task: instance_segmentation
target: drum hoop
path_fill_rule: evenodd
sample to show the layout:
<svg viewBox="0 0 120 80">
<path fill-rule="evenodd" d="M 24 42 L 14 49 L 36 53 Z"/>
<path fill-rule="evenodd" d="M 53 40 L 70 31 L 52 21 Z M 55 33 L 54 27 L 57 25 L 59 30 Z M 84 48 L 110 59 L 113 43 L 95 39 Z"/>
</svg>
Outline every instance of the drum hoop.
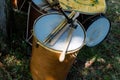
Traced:
<svg viewBox="0 0 120 80">
<path fill-rule="evenodd" d="M 98 17 L 99 14 L 95 14 L 97 15 L 92 15 L 92 16 L 86 19 L 82 22 L 80 23 L 84 24 L 89 20 L 91 20 L 93 18 L 97 19 L 94 17 Z"/>
<path fill-rule="evenodd" d="M 97 20 L 101 18 L 104 18 L 108 20 L 109 24 L 109 28 L 108 32 L 105 37 L 104 37 L 102 41 L 101 41 L 97 44 L 93 46 L 89 46 L 87 43 L 86 46 L 91 47 L 93 47 L 103 42 L 107 37 L 108 36 L 111 29 L 111 23 L 109 19 L 110 18 L 108 18 L 103 14 L 98 15 L 100 16 L 96 16 L 90 24 L 89 26 L 93 25 L 91 24 L 95 22 L 95 20 Z M 86 33 L 87 35 L 87 30 Z"/>
<path fill-rule="evenodd" d="M 61 53 L 63 51 L 59 50 L 56 50 L 49 47 L 45 45 L 40 41 L 39 41 L 35 35 L 34 31 L 34 27 L 33 30 L 33 35 L 37 42 L 37 44 L 38 44 L 44 48 L 50 51 L 57 53 Z M 78 21 L 77 22 L 81 27 L 84 33 L 84 37 L 82 45 L 78 48 L 74 50 L 67 51 L 67 54 L 76 52 L 80 50 L 85 44 L 85 39 L 86 37 L 85 30 L 82 24 Z M 56 14 L 61 15 L 63 14 L 56 12 L 52 12 L 54 13 L 47 13 L 40 16 L 34 21 L 33 28 L 34 26 L 39 19 L 47 15 Z"/>
<path fill-rule="evenodd" d="M 90 22 L 89 26 L 91 26 L 94 21 L 95 23 L 95 20 L 97 20 L 101 18 L 103 18 L 107 19 L 110 24 L 110 28 L 111 26 L 111 24 L 109 19 L 103 14 L 98 14 L 100 15 L 94 15 L 96 16 L 92 18 L 95 18 Z"/>
</svg>

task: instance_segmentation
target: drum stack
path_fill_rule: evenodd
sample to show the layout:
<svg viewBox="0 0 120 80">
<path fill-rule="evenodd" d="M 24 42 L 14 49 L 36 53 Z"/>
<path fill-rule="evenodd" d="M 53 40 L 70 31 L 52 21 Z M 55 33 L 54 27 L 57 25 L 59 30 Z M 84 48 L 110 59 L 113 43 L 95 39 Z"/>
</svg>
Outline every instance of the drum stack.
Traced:
<svg viewBox="0 0 120 80">
<path fill-rule="evenodd" d="M 82 2 L 76 1 L 78 2 L 74 2 L 74 0 L 70 0 L 71 2 L 64 0 L 38 0 L 29 0 L 28 3 L 28 10 L 27 15 L 28 13 L 27 25 L 26 36 L 26 40 L 32 47 L 32 54 L 30 66 L 33 79 L 34 80 L 65 80 L 70 69 L 73 63 L 76 58 L 79 51 L 84 45 L 91 47 L 98 45 L 99 43 L 103 41 L 109 32 L 110 27 L 110 23 L 108 19 L 106 18 L 102 12 L 95 13 L 93 14 L 89 14 L 86 12 L 80 11 L 85 9 L 74 9 L 73 10 L 74 6 L 72 7 L 71 5 L 81 6 Z M 14 7 L 20 9 L 19 6 L 16 5 L 16 1 L 20 2 L 18 1 L 20 0 L 14 0 Z M 90 4 L 89 6 L 93 5 L 98 4 L 97 2 L 94 4 Z"/>
</svg>

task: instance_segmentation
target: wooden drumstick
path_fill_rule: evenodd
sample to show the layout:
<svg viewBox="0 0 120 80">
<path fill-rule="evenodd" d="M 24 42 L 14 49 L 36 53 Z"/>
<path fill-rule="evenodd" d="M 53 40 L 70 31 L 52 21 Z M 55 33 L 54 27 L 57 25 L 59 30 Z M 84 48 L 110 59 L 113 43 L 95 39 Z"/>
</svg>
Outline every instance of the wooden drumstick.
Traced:
<svg viewBox="0 0 120 80">
<path fill-rule="evenodd" d="M 51 40 L 53 36 L 54 36 L 67 24 L 67 20 L 66 19 L 63 21 L 51 32 L 43 42 L 44 43 L 46 44 L 47 43 Z M 71 18 L 74 16 L 75 12 L 73 10 L 68 17 Z"/>
<path fill-rule="evenodd" d="M 56 34 L 56 35 L 49 43 L 49 45 L 54 45 L 56 42 L 65 31 L 69 28 L 70 24 L 67 24 L 60 32 Z"/>
<path fill-rule="evenodd" d="M 56 42 L 60 37 L 68 28 L 70 25 L 71 24 L 67 24 L 60 32 L 56 34 L 54 38 L 49 42 L 49 45 L 54 45 Z M 79 16 L 79 12 L 76 12 L 76 13 L 72 19 L 73 19 L 73 21 L 75 21 L 75 19 Z M 73 22 L 73 23 L 74 23 L 75 22 Z"/>
<path fill-rule="evenodd" d="M 74 28 L 75 25 L 72 25 L 71 23 L 72 27 L 70 27 L 70 28 L 66 42 L 64 49 L 59 58 L 59 61 L 62 62 L 64 61 L 66 52 L 67 52 L 69 46 L 72 36 L 72 35 Z M 75 19 L 78 17 L 79 16 L 79 12 L 77 12 L 73 19 L 74 20 L 76 21 L 75 22 L 77 21 Z M 72 23 L 74 24 L 74 22 Z"/>
<path fill-rule="evenodd" d="M 69 46 L 72 36 L 72 35 L 74 28 L 70 27 L 70 29 L 68 33 L 68 34 L 65 45 L 64 49 L 59 58 L 59 61 L 62 62 L 64 61 L 66 52 L 67 52 Z"/>
</svg>

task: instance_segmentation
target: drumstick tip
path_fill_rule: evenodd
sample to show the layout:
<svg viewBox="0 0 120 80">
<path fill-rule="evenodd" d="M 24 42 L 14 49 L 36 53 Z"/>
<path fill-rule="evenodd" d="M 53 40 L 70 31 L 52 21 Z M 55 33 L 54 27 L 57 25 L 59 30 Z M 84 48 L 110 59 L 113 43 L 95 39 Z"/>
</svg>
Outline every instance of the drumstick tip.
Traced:
<svg viewBox="0 0 120 80">
<path fill-rule="evenodd" d="M 65 53 L 61 53 L 60 58 L 59 56 L 59 61 L 62 62 L 64 61 L 65 57 Z"/>
</svg>

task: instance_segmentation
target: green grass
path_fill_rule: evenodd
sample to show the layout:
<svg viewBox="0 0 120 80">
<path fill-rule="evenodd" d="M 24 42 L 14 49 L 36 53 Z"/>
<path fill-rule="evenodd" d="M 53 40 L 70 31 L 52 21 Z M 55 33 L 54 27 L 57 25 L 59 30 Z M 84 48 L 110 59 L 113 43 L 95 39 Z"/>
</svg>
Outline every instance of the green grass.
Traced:
<svg viewBox="0 0 120 80">
<path fill-rule="evenodd" d="M 118 0 L 106 0 L 107 2 L 108 10 L 107 8 L 106 16 L 110 19 L 111 23 L 111 29 L 109 34 L 105 40 L 100 44 L 92 48 L 84 46 L 80 51 L 68 75 L 67 80 L 120 80 L 120 1 Z M 15 26 L 16 34 L 13 34 L 12 39 L 13 39 L 11 42 L 12 46 L 9 50 L 5 55 L 0 55 L 0 61 L 4 66 L 0 67 L 0 80 L 32 80 L 30 70 L 30 57 L 27 55 L 30 54 L 28 47 L 31 47 L 26 44 L 26 43 L 23 36 L 25 32 L 26 22 L 26 16 L 27 15 L 15 13 L 16 17 Z M 85 68 L 85 64 L 89 61 L 92 61 L 93 59 L 93 62 L 89 67 Z M 23 20 L 24 18 L 24 22 Z M 17 23 L 18 22 L 20 23 Z M 22 26 L 24 27 L 21 27 Z"/>
</svg>

